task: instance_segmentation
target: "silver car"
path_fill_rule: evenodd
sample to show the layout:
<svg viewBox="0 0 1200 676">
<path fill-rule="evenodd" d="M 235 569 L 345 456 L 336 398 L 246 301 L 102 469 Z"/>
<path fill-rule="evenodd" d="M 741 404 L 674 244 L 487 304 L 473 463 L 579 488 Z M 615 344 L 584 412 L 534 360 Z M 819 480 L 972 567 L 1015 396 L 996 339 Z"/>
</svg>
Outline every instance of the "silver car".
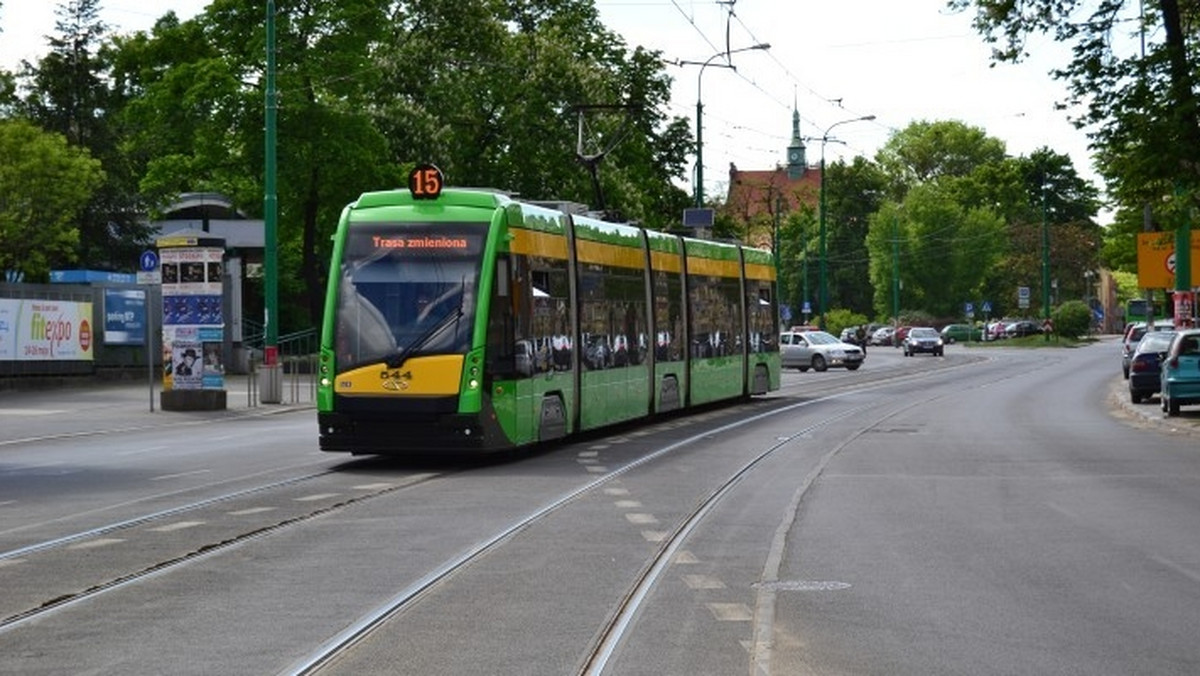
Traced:
<svg viewBox="0 0 1200 676">
<path fill-rule="evenodd" d="M 780 345 L 782 364 L 783 368 L 797 368 L 803 372 L 810 368 L 819 372 L 824 371 L 831 367 L 843 367 L 849 370 L 855 370 L 861 366 L 866 356 L 858 346 L 843 342 L 834 336 L 824 331 L 802 331 L 781 333 Z"/>
</svg>

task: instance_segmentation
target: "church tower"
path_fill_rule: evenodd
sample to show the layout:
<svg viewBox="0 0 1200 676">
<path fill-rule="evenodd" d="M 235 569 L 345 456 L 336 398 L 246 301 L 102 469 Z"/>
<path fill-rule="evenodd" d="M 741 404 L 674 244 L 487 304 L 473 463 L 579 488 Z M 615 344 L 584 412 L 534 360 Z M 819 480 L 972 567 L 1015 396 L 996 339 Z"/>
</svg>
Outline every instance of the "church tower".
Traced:
<svg viewBox="0 0 1200 676">
<path fill-rule="evenodd" d="M 792 138 L 787 150 L 787 175 L 790 180 L 796 180 L 803 177 L 807 167 L 806 152 L 806 147 L 800 134 L 800 116 L 796 104 L 794 103 L 792 126 Z"/>
</svg>

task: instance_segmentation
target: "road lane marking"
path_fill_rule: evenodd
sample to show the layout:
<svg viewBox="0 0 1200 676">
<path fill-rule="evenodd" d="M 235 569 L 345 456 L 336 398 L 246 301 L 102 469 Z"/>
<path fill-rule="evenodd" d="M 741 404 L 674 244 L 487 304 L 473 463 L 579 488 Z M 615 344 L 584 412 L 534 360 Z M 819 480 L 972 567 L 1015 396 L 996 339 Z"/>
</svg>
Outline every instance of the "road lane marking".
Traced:
<svg viewBox="0 0 1200 676">
<path fill-rule="evenodd" d="M 273 511 L 277 509 L 276 507 L 259 506 L 261 507 L 256 507 L 239 510 L 228 512 L 229 515 L 234 516 L 241 516 Z"/>
<path fill-rule="evenodd" d="M 709 575 L 697 574 L 686 574 L 682 576 L 684 583 L 692 590 L 713 589 L 723 589 L 727 586 L 719 579 Z"/>
<path fill-rule="evenodd" d="M 649 525 L 659 523 L 659 520 L 651 514 L 643 513 L 628 513 L 624 515 L 630 523 L 637 525 Z"/>
<path fill-rule="evenodd" d="M 672 561 L 677 564 L 695 564 L 699 563 L 699 559 L 689 551 L 685 550 L 680 550 Z"/>
<path fill-rule="evenodd" d="M 339 496 L 339 493 L 323 493 L 321 494 L 316 494 L 308 496 L 296 498 L 293 500 L 300 502 L 306 502 L 323 500 Z"/>
<path fill-rule="evenodd" d="M 81 550 L 92 549 L 121 543 L 126 540 L 118 538 L 98 538 L 93 540 L 74 544 L 69 546 L 68 549 L 73 550 Z"/>
<path fill-rule="evenodd" d="M 212 469 L 202 469 L 193 471 L 174 474 L 164 475 L 153 477 L 149 480 L 154 481 L 158 481 L 179 478 L 209 473 L 211 473 Z"/>
<path fill-rule="evenodd" d="M 749 607 L 743 603 L 709 603 L 705 604 L 717 620 L 722 621 L 749 621 L 753 618 L 753 614 Z"/>
<path fill-rule="evenodd" d="M 183 521 L 148 529 L 153 532 L 172 532 L 191 528 L 202 525 L 206 522 L 203 521 Z"/>
</svg>

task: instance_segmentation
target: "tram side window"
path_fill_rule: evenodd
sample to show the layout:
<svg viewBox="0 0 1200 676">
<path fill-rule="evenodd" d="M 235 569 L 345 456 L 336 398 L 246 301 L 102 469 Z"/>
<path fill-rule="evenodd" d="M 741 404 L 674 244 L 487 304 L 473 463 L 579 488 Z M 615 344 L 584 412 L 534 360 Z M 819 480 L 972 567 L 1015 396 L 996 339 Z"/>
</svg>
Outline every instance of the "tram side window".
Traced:
<svg viewBox="0 0 1200 676">
<path fill-rule="evenodd" d="M 653 272 L 655 340 L 655 357 L 658 362 L 682 361 L 684 357 L 683 344 L 682 299 L 682 279 L 680 274 L 660 270 Z"/>
<path fill-rule="evenodd" d="M 497 260 L 488 320 L 487 349 L 487 371 L 500 378 L 508 378 L 520 375 L 517 362 L 516 345 L 514 337 L 519 316 L 522 311 L 517 282 L 521 275 L 527 275 L 528 265 L 523 256 L 514 256 L 510 259 L 502 257 Z"/>
<path fill-rule="evenodd" d="M 586 263 L 581 266 L 580 282 L 581 314 L 582 363 L 589 371 L 643 364 L 649 347 L 648 326 L 646 315 L 644 271 L 627 268 Z"/>
<path fill-rule="evenodd" d="M 692 336 L 691 353 L 694 358 L 705 358 L 729 356 L 743 353 L 744 347 L 740 330 L 741 320 L 741 292 L 739 279 L 705 276 L 689 276 L 689 298 L 691 302 L 693 332 Z"/>
<path fill-rule="evenodd" d="M 572 361 L 572 349 L 569 278 L 566 260 L 545 257 L 529 256 L 531 279 L 531 302 L 532 314 L 529 335 L 524 338 L 531 352 L 531 372 L 536 373 L 571 370 Z"/>
<path fill-rule="evenodd" d="M 742 329 L 742 294 L 741 281 L 736 278 L 720 278 L 719 286 L 723 303 L 724 312 L 720 319 L 721 324 L 722 340 L 720 346 L 720 356 L 740 355 L 746 351 Z"/>
<path fill-rule="evenodd" d="M 775 305 L 772 300 L 772 289 L 768 283 L 754 280 L 747 280 L 748 294 L 747 305 L 749 316 L 750 346 L 752 352 L 757 353 L 778 351 L 778 345 L 775 339 L 777 329 L 775 320 L 776 312 Z"/>
</svg>

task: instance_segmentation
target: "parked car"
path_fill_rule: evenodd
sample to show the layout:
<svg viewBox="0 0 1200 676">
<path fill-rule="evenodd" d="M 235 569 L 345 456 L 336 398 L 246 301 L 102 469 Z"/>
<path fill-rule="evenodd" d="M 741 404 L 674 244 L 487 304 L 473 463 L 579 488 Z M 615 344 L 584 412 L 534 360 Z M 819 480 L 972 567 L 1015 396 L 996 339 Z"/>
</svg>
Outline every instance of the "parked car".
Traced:
<svg viewBox="0 0 1200 676">
<path fill-rule="evenodd" d="M 843 342 L 827 332 L 814 330 L 815 331 L 785 332 L 780 335 L 781 364 L 785 368 L 797 368 L 803 372 L 810 368 L 819 372 L 824 371 L 831 367 L 843 367 L 849 370 L 855 370 L 861 366 L 865 357 L 864 352 L 857 346 Z"/>
<path fill-rule="evenodd" d="M 1200 404 L 1200 329 L 1188 329 L 1177 332 L 1172 340 L 1161 367 L 1160 378 L 1160 397 L 1162 409 L 1168 416 L 1178 415 L 1182 405 Z"/>
<path fill-rule="evenodd" d="M 893 327 L 889 326 L 881 326 L 873 332 L 868 340 L 868 344 L 872 346 L 883 346 L 892 344 Z"/>
<path fill-rule="evenodd" d="M 1161 386 L 1160 379 L 1161 363 L 1165 358 L 1174 336 L 1174 331 L 1157 331 L 1146 334 L 1138 343 L 1129 361 L 1128 386 L 1132 403 L 1140 403 L 1145 399 L 1160 392 Z"/>
<path fill-rule="evenodd" d="M 1148 330 L 1147 322 L 1134 322 L 1126 326 L 1122 342 L 1122 369 L 1123 375 L 1127 380 L 1130 376 L 1130 361 L 1134 350 Z M 1154 321 L 1153 331 L 1174 331 L 1173 319 L 1163 319 Z"/>
<path fill-rule="evenodd" d="M 1009 323 L 1005 326 L 1004 333 L 1007 338 L 1016 338 L 1034 335 L 1040 335 L 1043 333 L 1041 324 L 1028 320 L 1020 320 Z"/>
<path fill-rule="evenodd" d="M 1009 322 L 1001 321 L 998 321 L 987 324 L 984 336 L 985 340 L 999 340 L 1007 337 L 1005 330 Z"/>
<path fill-rule="evenodd" d="M 967 324 L 950 324 L 942 328 L 940 335 L 945 343 L 954 343 L 958 341 L 978 341 L 982 340 L 983 332 L 980 327 Z"/>
<path fill-rule="evenodd" d="M 911 356 L 918 353 L 929 353 L 939 357 L 944 355 L 944 343 L 939 333 L 931 327 L 913 327 L 908 331 L 903 343 L 904 356 Z"/>
</svg>

